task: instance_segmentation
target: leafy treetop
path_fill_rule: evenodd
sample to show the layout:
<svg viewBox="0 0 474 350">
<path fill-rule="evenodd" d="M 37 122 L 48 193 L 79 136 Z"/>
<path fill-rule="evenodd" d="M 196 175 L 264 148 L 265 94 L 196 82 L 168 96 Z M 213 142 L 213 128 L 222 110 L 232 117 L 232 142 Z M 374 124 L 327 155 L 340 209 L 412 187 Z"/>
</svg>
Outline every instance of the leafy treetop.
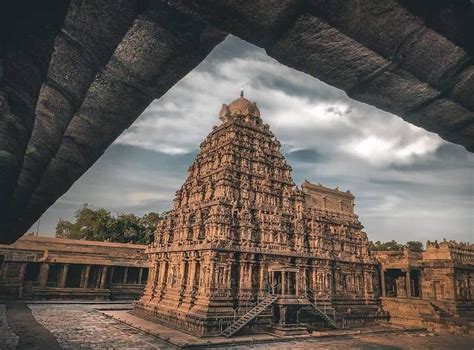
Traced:
<svg viewBox="0 0 474 350">
<path fill-rule="evenodd" d="M 375 243 L 371 241 L 369 243 L 369 250 L 374 251 L 402 251 L 404 247 L 404 245 L 398 243 L 394 240 L 386 242 L 376 241 Z M 424 250 L 422 242 L 418 241 L 408 241 L 405 245 L 412 251 L 417 252 L 421 252 Z"/>
<path fill-rule="evenodd" d="M 141 217 L 135 215 L 130 213 L 123 213 L 113 216 L 110 211 L 103 209 L 92 209 L 86 203 L 82 208 L 76 211 L 75 218 L 73 222 L 66 220 L 60 219 L 56 227 L 56 237 L 75 239 L 82 239 L 98 241 L 109 241 L 123 243 L 127 243 L 148 244 L 152 242 L 157 223 L 163 218 L 160 214 L 152 212 L 148 213 Z"/>
</svg>

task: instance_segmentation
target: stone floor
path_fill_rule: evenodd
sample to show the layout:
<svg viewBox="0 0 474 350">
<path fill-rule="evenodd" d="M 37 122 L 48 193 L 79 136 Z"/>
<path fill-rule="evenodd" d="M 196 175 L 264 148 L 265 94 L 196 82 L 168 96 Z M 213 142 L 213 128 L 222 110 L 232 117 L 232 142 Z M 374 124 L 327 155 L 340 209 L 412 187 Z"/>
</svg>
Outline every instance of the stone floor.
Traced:
<svg viewBox="0 0 474 350">
<path fill-rule="evenodd" d="M 140 323 L 141 331 L 137 325 L 133 327 L 111 316 L 115 315 L 126 315 L 130 305 L 117 303 L 106 304 L 64 303 L 13 303 L 0 304 L 0 349 L 52 349 L 56 348 L 71 349 L 83 348 L 88 349 L 174 349 L 178 340 L 189 342 L 193 340 L 178 332 L 161 328 L 159 337 L 151 335 L 150 326 L 145 323 Z M 439 336 L 422 330 L 406 330 L 383 331 L 383 329 L 373 333 L 368 333 L 364 330 L 342 333 L 327 333 L 304 339 L 292 339 L 276 342 L 260 337 L 253 337 L 258 341 L 268 341 L 264 343 L 252 344 L 252 337 L 247 337 L 247 344 L 236 345 L 224 344 L 218 348 L 235 350 L 272 348 L 272 350 L 289 349 L 293 350 L 322 348 L 327 349 L 435 349 L 474 349 L 474 337 L 467 337 L 452 335 Z M 210 349 L 217 348 L 218 344 L 201 343 L 200 349 Z M 240 337 L 243 342 L 246 337 Z"/>
</svg>

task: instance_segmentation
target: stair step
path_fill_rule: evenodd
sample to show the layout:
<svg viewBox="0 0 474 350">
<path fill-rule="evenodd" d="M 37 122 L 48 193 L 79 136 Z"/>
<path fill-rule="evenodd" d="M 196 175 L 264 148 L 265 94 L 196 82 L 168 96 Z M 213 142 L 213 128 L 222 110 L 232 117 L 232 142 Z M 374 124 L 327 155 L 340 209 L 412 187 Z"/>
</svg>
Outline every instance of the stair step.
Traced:
<svg viewBox="0 0 474 350">
<path fill-rule="evenodd" d="M 231 325 L 225 330 L 221 333 L 226 337 L 230 337 L 238 331 L 252 320 L 267 308 L 271 304 L 278 299 L 278 296 L 271 295 L 273 296 L 269 296 L 258 304 L 256 305 L 248 312 Z"/>
</svg>

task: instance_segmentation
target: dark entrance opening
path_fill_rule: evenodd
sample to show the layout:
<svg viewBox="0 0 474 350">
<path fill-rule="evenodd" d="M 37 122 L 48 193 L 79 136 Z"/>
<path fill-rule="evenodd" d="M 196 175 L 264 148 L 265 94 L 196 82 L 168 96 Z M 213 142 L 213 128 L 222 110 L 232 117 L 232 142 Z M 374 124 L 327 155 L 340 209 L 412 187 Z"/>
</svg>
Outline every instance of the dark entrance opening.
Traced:
<svg viewBox="0 0 474 350">
<path fill-rule="evenodd" d="M 79 288 L 81 285 L 82 274 L 83 268 L 84 265 L 78 264 L 71 264 L 69 267 L 67 276 L 66 281 L 65 287 L 70 288 Z"/>
<path fill-rule="evenodd" d="M 282 275 L 281 271 L 275 271 L 273 277 L 273 293 L 276 294 L 281 294 L 282 292 Z"/>
<path fill-rule="evenodd" d="M 123 267 L 115 267 L 113 271 L 112 279 L 112 283 L 123 283 L 124 278 L 125 274 L 125 268 Z"/>
<path fill-rule="evenodd" d="M 406 296 L 406 273 L 399 269 L 387 269 L 385 273 L 386 289 L 386 296 L 391 297 Z"/>
<path fill-rule="evenodd" d="M 412 296 L 415 297 L 421 297 L 420 278 L 420 271 L 418 270 L 411 270 L 410 273 L 411 293 Z"/>
<path fill-rule="evenodd" d="M 27 264 L 24 277 L 24 281 L 30 282 L 34 282 L 37 281 L 39 275 L 40 269 L 40 263 L 33 262 L 31 263 L 27 263 Z"/>
<path fill-rule="evenodd" d="M 91 265 L 89 273 L 88 282 L 88 288 L 99 288 L 100 282 L 99 278 L 100 272 L 102 268 L 101 266 L 93 265 Z"/>
<path fill-rule="evenodd" d="M 296 293 L 296 273 L 292 272 L 289 272 L 288 281 L 289 282 L 288 289 L 288 294 L 293 295 L 297 294 Z"/>
<path fill-rule="evenodd" d="M 62 265 L 56 264 L 51 264 L 49 267 L 48 273 L 47 284 L 48 287 L 57 287 L 58 285 L 60 275 L 61 271 Z"/>
<path fill-rule="evenodd" d="M 145 284 L 147 283 L 148 275 L 148 268 L 143 268 L 141 281 L 140 282 L 141 284 Z"/>
<path fill-rule="evenodd" d="M 126 283 L 131 283 L 135 284 L 138 283 L 139 273 L 139 269 L 135 267 L 129 267 L 128 270 Z"/>
</svg>

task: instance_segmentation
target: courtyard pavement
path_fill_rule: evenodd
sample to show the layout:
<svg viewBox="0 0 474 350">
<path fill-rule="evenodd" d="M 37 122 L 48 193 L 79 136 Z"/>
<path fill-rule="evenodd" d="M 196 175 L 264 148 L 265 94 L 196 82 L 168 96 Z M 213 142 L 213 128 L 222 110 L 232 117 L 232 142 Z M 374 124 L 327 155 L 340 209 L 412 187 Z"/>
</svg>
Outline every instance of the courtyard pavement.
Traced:
<svg viewBox="0 0 474 350">
<path fill-rule="evenodd" d="M 70 302 L 52 303 L 31 302 L 26 304 L 21 302 L 6 302 L 0 305 L 0 349 L 150 349 L 177 349 L 176 344 L 193 343 L 195 338 L 159 325 L 155 328 L 147 322 L 128 314 L 131 305 L 123 303 L 74 303 Z M 403 349 L 474 349 L 474 337 L 451 335 L 437 335 L 421 330 L 388 329 L 376 328 L 374 332 L 370 332 L 366 329 L 338 332 L 327 332 L 304 338 L 280 339 L 276 342 L 267 336 L 237 337 L 246 344 L 213 344 L 201 342 L 200 349 L 226 349 L 239 350 L 272 348 L 272 350 L 289 349 L 294 350 L 305 349 L 382 349 L 386 350 Z"/>
</svg>

